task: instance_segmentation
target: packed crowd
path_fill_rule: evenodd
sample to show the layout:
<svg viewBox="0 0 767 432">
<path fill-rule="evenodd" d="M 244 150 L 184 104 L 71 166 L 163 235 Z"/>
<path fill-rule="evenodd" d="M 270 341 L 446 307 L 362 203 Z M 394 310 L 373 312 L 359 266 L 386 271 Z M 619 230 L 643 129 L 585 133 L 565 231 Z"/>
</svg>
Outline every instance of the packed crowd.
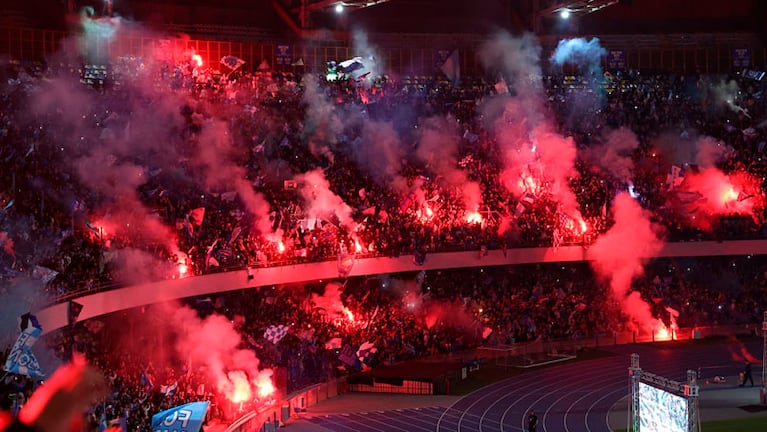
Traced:
<svg viewBox="0 0 767 432">
<path fill-rule="evenodd" d="M 23 274 L 43 281 L 52 298 L 136 280 L 182 277 L 235 268 L 340 259 L 344 257 L 414 254 L 417 262 L 428 252 L 581 244 L 586 247 L 611 226 L 610 203 L 616 193 L 630 187 L 672 241 L 762 237 L 764 214 L 723 216 L 706 229 L 689 225 L 689 215 L 669 207 L 668 160 L 656 143 L 661 131 L 681 138 L 698 133 L 719 139 L 731 149 L 717 166 L 726 172 L 742 170 L 765 182 L 762 83 L 740 75 L 731 77 L 737 85 L 736 99 L 723 101 L 708 90 L 715 77 L 628 73 L 605 76 L 602 87 L 604 102 L 584 111 L 575 109 L 572 95 L 585 90 L 577 82 L 555 75 L 544 79 L 545 109 L 562 135 L 572 136 L 580 151 L 599 143 L 606 129 L 630 128 L 640 143 L 629 155 L 634 167 L 629 181 L 600 168 L 587 158 L 578 159 L 569 185 L 575 193 L 586 229 L 561 211 L 544 175 L 522 195 L 513 195 L 504 185 L 501 149 L 483 121 L 482 103 L 504 92 L 495 80 L 465 78 L 458 87 L 443 79 L 422 77 L 327 81 L 320 77 L 268 72 L 219 74 L 197 72 L 191 64 L 166 69 L 139 85 L 126 78 L 135 72 L 125 63 L 102 81 L 85 78 L 88 89 L 69 75 L 84 76 L 84 70 L 51 69 L 11 63 L 2 72 L 0 115 L 0 158 L 9 169 L 0 172 L 0 264 L 6 284 Z M 262 367 L 284 371 L 283 391 L 291 391 L 350 371 L 487 344 L 511 344 L 524 341 L 585 338 L 628 329 L 619 305 L 606 293 L 586 263 L 425 272 L 404 277 L 349 278 L 339 281 L 338 310 L 317 306 L 326 284 L 263 288 L 185 301 L 201 315 L 220 314 L 228 318 L 242 336 L 241 346 L 256 352 Z M 141 346 L 163 346 L 162 333 L 124 331 L 150 319 L 143 311 L 129 311 L 67 328 L 49 342 L 63 359 L 74 350 L 88 353 L 108 375 L 116 392 L 90 414 L 93 428 L 119 418 L 132 430 L 145 430 L 152 413 L 186 401 L 213 400 L 212 414 L 230 418 L 234 409 L 205 377 L 182 358 L 156 360 L 125 340 L 141 341 Z M 670 321 L 669 308 L 679 312 L 678 326 L 724 323 L 747 324 L 760 319 L 766 265 L 758 257 L 656 260 L 634 284 L 657 318 Z M 452 129 L 459 144 L 449 160 L 452 170 L 438 170 L 439 161 L 418 156 L 418 130 Z M 16 376 L 5 377 L 6 405 L 18 404 L 34 385 Z M 370 139 L 403 142 L 393 159 L 363 151 Z M 468 217 L 462 187 L 467 181 L 479 183 L 480 204 Z M 355 351 L 367 342 L 377 349 L 357 365 L 339 358 L 348 345 Z M 44 92 L 62 92 L 75 100 L 70 108 L 36 102 Z M 147 118 L 129 119 L 138 105 L 153 105 L 163 127 Z M 285 324 L 288 333 L 276 343 L 265 338 L 265 327 Z M 176 165 L 161 164 L 166 155 L 148 139 L 162 142 Z M 445 180 L 446 171 L 463 170 L 463 183 Z M 310 202 L 327 199 L 322 215 L 310 209 Z M 429 126 L 424 119 L 437 116 L 451 121 Z M 112 172 L 91 177 L 99 164 Z M 385 161 L 396 161 L 396 173 L 381 165 Z"/>
<path fill-rule="evenodd" d="M 323 283 L 244 290 L 183 300 L 202 318 L 221 314 L 241 336 L 237 346 L 255 352 L 261 367 L 274 370 L 273 379 L 279 392 L 290 392 L 361 370 L 437 354 L 444 354 L 480 346 L 506 346 L 525 342 L 558 340 L 585 341 L 597 335 L 608 338 L 616 332 L 633 330 L 619 303 L 603 289 L 587 263 L 551 263 L 503 267 L 430 271 L 424 273 L 350 278 L 336 284 L 332 298 L 319 298 L 330 291 Z M 179 336 L 169 323 L 167 310 L 148 307 L 90 320 L 59 332 L 44 342 L 63 359 L 73 352 L 84 352 L 106 374 L 115 392 L 89 414 L 92 431 L 105 423 L 124 424 L 131 430 L 147 430 L 151 415 L 169 407 L 197 400 L 211 400 L 211 417 L 228 420 L 270 399 L 255 399 L 241 405 L 226 399 L 202 366 L 169 349 Z M 676 325 L 686 328 L 715 325 L 739 325 L 743 334 L 752 333 L 765 305 L 767 262 L 763 256 L 655 259 L 633 285 L 651 310 L 670 329 L 673 317 Z M 34 384 L 18 376 L 6 376 L 4 406 L 9 409 L 29 395 Z M 342 353 L 347 345 L 356 349 L 367 342 L 377 349 L 356 365 L 344 360 Z M 264 330 L 276 324 L 289 328 L 279 340 L 270 339 Z"/>
<path fill-rule="evenodd" d="M 667 230 L 668 240 L 740 238 L 762 235 L 762 208 L 756 214 L 718 218 L 713 227 L 701 229 L 690 226 L 689 215 L 670 205 L 667 177 L 670 158 L 659 155 L 659 130 L 682 137 L 695 133 L 707 134 L 732 149 L 719 164 L 724 171 L 744 170 L 761 180 L 766 175 L 761 156 L 762 133 L 757 122 L 763 114 L 762 83 L 738 76 L 737 110 L 726 107 L 707 91 L 709 77 L 626 74 L 605 79 L 604 104 L 585 111 L 575 111 L 567 94 L 579 90 L 576 84 L 555 76 L 546 80 L 547 106 L 563 135 L 573 136 L 579 151 L 600 143 L 602 131 L 624 127 L 635 132 L 640 145 L 629 154 L 635 166 L 630 179 L 616 177 L 587 158 L 578 158 L 570 182 L 583 219 L 563 213 L 551 191 L 545 173 L 529 187 L 529 192 L 517 197 L 506 188 L 498 143 L 482 122 L 481 103 L 497 94 L 496 86 L 482 79 L 468 79 L 458 88 L 444 80 L 421 78 L 398 81 L 381 76 L 366 87 L 352 80 L 330 82 L 281 73 L 234 74 L 229 80 L 205 78 L 178 70 L 151 84 L 151 91 L 114 82 L 93 92 L 82 109 L 83 122 L 74 126 L 63 111 L 45 107 L 30 115 L 29 109 L 51 71 L 9 66 L 5 70 L 2 119 L 2 158 L 11 169 L 3 171 L 2 234 L 4 268 L 30 274 L 37 268 L 55 296 L 113 283 L 134 282 L 123 264 L 137 251 L 168 263 L 146 278 L 176 277 L 238 267 L 336 259 L 340 254 L 393 255 L 432 251 L 473 250 L 588 243 L 609 227 L 611 197 L 630 186 L 641 202 Z M 459 184 L 447 182 L 436 161 L 419 158 L 416 148 L 418 125 L 434 115 L 456 119 L 461 142 L 452 157 L 466 180 Z M 172 129 L 140 134 L 121 108 L 136 90 L 135 98 L 154 102 L 166 92 L 183 95 L 178 111 L 184 119 Z M 168 153 L 180 158 L 176 172 L 150 159 L 158 149 L 104 155 L 94 151 L 94 144 L 134 139 L 167 139 Z M 396 157 L 399 173 L 379 164 L 387 160 L 360 147 L 372 140 L 398 140 L 404 143 Z M 235 144 L 211 160 L 199 161 L 193 153 L 206 151 L 203 147 L 227 146 L 208 133 L 221 126 Z M 83 174 L 83 160 L 115 169 L 94 180 L 111 186 L 94 186 Z M 479 183 L 478 208 L 468 210 L 461 196 L 465 181 Z M 59 134 L 77 125 L 86 129 L 76 147 L 57 145 Z M 143 179 L 130 179 L 127 191 L 118 184 L 141 166 Z M 162 227 L 160 235 L 137 222 L 149 217 Z M 330 200 L 322 213 L 308 208 L 327 195 Z M 222 175 L 204 171 L 231 170 L 247 185 Z M 115 194 L 135 194 L 136 202 L 121 203 Z M 367 124 L 379 125 L 392 121 L 384 132 L 367 130 Z M 323 189 L 321 194 L 305 194 L 306 184 Z M 130 205 L 144 207 L 145 213 L 118 208 Z M 436 127 L 455 128 L 447 122 Z"/>
</svg>

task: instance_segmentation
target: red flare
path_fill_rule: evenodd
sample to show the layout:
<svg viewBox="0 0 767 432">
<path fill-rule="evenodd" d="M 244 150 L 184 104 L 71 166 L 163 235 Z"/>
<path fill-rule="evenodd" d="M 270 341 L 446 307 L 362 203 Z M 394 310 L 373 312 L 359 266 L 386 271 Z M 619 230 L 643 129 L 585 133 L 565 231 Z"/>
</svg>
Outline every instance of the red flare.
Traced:
<svg viewBox="0 0 767 432">
<path fill-rule="evenodd" d="M 196 54 L 192 54 L 192 60 L 194 63 L 196 68 L 197 67 L 202 67 L 203 63 L 202 57 L 198 54 L 194 53 Z"/>
<path fill-rule="evenodd" d="M 353 314 L 348 308 L 344 307 L 343 310 L 343 312 L 348 320 L 351 322 L 354 322 L 354 316 Z"/>
<path fill-rule="evenodd" d="M 480 213 L 476 211 L 473 212 L 469 213 L 468 212 L 466 219 L 468 223 L 473 224 L 480 224 L 484 221 Z"/>
</svg>

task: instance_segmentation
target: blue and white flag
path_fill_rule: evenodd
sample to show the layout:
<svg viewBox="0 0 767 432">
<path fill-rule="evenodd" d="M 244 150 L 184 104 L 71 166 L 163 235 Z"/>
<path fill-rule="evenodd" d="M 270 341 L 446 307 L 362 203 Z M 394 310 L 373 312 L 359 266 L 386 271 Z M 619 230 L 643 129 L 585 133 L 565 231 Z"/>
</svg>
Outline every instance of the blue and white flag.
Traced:
<svg viewBox="0 0 767 432">
<path fill-rule="evenodd" d="M 266 328 L 264 334 L 264 338 L 273 343 L 276 344 L 288 333 L 289 327 L 284 325 L 271 325 Z"/>
<path fill-rule="evenodd" d="M 686 171 L 680 167 L 675 165 L 672 165 L 669 170 L 666 180 L 666 185 L 667 189 L 671 190 L 675 189 L 680 186 L 684 179 L 686 174 Z"/>
<path fill-rule="evenodd" d="M 32 352 L 31 348 L 42 333 L 42 329 L 38 327 L 30 326 L 22 331 L 13 346 L 8 356 L 3 369 L 8 372 L 20 375 L 25 375 L 34 378 L 39 378 L 45 376 L 36 358 Z"/>
<path fill-rule="evenodd" d="M 199 432 L 209 406 L 209 401 L 203 402 L 195 402 L 182 405 L 166 410 L 152 416 L 151 425 L 153 432 Z"/>
<path fill-rule="evenodd" d="M 20 331 L 22 332 L 30 326 L 36 328 L 43 330 L 36 316 L 30 313 L 26 313 L 20 316 Z"/>
<path fill-rule="evenodd" d="M 354 57 L 354 58 L 343 61 L 338 64 L 339 68 L 346 74 L 350 74 L 355 71 L 360 70 L 365 68 L 362 57 Z"/>
<path fill-rule="evenodd" d="M 4 217 L 7 212 L 14 204 L 14 200 L 12 199 L 1 209 L 0 210 L 0 218 L 4 218 Z"/>
</svg>

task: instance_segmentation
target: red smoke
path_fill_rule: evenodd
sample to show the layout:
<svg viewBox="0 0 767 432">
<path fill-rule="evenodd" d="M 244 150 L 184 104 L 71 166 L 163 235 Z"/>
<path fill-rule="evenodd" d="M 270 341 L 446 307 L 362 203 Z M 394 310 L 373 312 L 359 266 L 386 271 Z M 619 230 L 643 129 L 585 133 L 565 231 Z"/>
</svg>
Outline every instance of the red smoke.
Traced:
<svg viewBox="0 0 767 432">
<path fill-rule="evenodd" d="M 454 189 L 461 198 L 466 212 L 477 212 L 482 201 L 481 190 L 478 182 L 470 180 L 465 172 L 457 167 L 460 139 L 455 125 L 441 118 L 432 118 L 427 120 L 423 126 L 417 153 L 418 157 L 427 163 L 429 169 L 449 188 Z"/>
<path fill-rule="evenodd" d="M 312 294 L 312 302 L 316 308 L 320 308 L 324 309 L 326 314 L 329 319 L 347 319 L 351 322 L 354 322 L 354 317 L 352 313 L 343 303 L 341 298 L 342 290 L 342 285 L 334 282 L 326 285 L 323 295 L 316 294 Z"/>
<path fill-rule="evenodd" d="M 178 334 L 176 348 L 180 358 L 190 358 L 193 364 L 203 365 L 211 381 L 215 383 L 218 391 L 225 395 L 229 400 L 236 403 L 254 400 L 258 396 L 263 397 L 271 395 L 275 390 L 271 381 L 272 369 L 259 369 L 259 361 L 252 350 L 240 349 L 241 337 L 227 317 L 215 314 L 201 320 L 193 309 L 185 307 L 176 310 L 169 322 L 176 328 Z"/>
<path fill-rule="evenodd" d="M 708 168 L 700 171 L 687 174 L 676 192 L 676 206 L 687 218 L 690 224 L 698 228 L 706 230 L 710 229 L 714 218 L 721 215 L 748 215 L 756 220 L 756 212 L 764 208 L 764 197 L 759 188 L 759 181 L 749 173 L 743 171 L 726 174 L 715 168 Z"/>
<path fill-rule="evenodd" d="M 589 248 L 587 256 L 596 273 L 608 282 L 613 296 L 622 306 L 622 310 L 630 319 L 629 325 L 651 333 L 660 324 L 651 314 L 649 304 L 642 300 L 639 292 L 630 290 L 634 278 L 644 274 L 643 264 L 660 251 L 663 244 L 657 232 L 657 227 L 649 220 L 649 213 L 626 193 L 621 193 L 615 197 L 613 212 L 616 223 Z"/>
<path fill-rule="evenodd" d="M 321 168 L 318 168 L 296 176 L 296 180 L 301 184 L 300 192 L 305 202 L 305 210 L 307 217 L 327 219 L 332 215 L 336 216 L 343 227 L 353 231 L 356 224 L 352 217 L 352 210 L 350 206 L 345 203 L 341 197 L 337 195 L 330 189 L 330 185 Z"/>
</svg>

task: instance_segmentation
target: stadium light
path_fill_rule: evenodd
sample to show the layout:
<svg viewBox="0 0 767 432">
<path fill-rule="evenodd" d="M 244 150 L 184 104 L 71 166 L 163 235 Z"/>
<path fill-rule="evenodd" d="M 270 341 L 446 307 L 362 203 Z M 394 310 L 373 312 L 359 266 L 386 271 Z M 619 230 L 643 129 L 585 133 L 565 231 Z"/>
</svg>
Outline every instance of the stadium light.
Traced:
<svg viewBox="0 0 767 432">
<path fill-rule="evenodd" d="M 338 15 L 339 14 L 343 13 L 344 8 L 343 4 L 339 3 L 335 5 L 335 11 Z"/>
<path fill-rule="evenodd" d="M 570 10 L 565 8 L 560 11 L 560 15 L 559 13 L 561 19 L 565 20 L 569 19 L 570 15 Z"/>
</svg>

